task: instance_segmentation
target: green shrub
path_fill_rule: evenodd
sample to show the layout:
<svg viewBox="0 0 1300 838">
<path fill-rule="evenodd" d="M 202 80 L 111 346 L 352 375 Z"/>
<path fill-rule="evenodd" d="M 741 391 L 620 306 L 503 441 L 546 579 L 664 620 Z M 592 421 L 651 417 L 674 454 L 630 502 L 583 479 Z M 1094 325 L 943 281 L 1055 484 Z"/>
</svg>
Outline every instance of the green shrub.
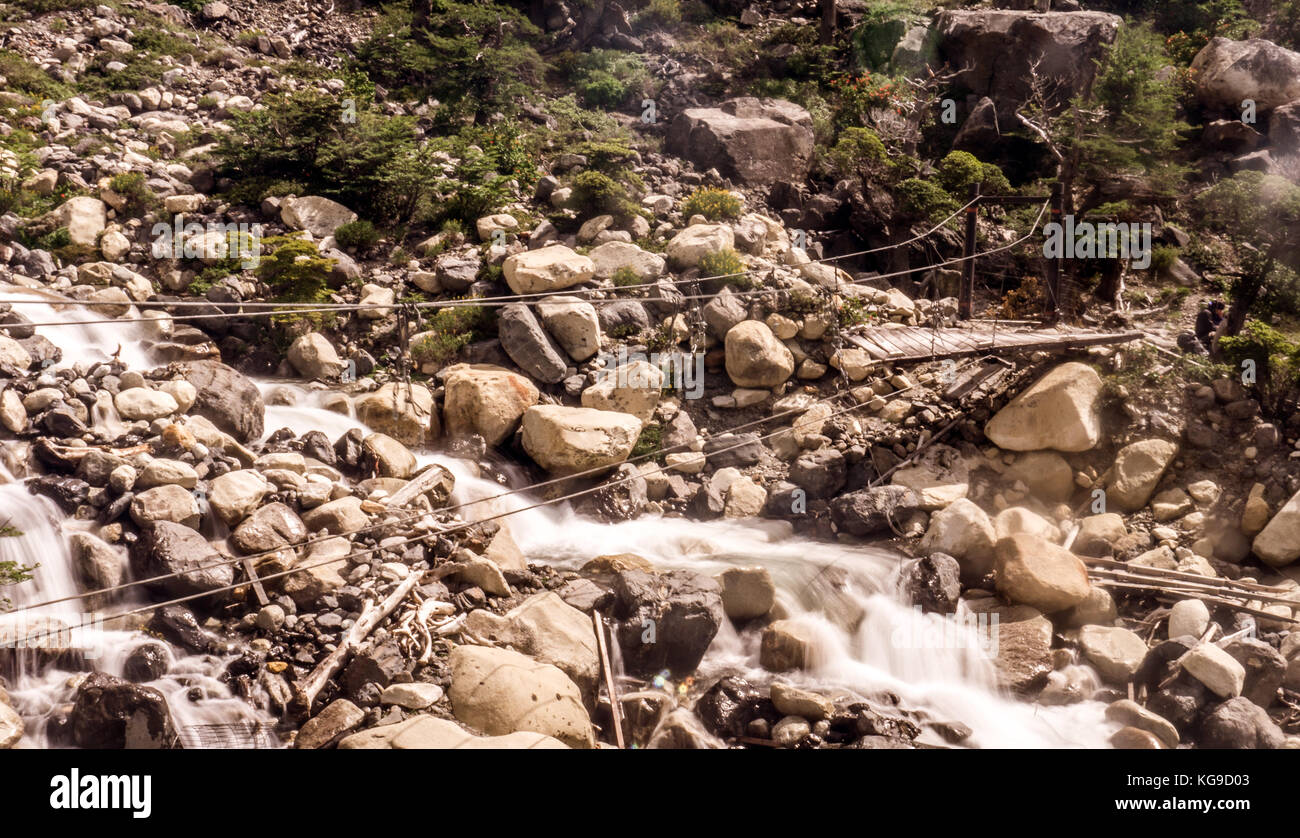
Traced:
<svg viewBox="0 0 1300 838">
<path fill-rule="evenodd" d="M 758 280 L 745 272 L 745 264 L 737 252 L 729 248 L 707 254 L 700 259 L 699 266 L 701 278 L 717 278 L 724 284 L 746 289 L 754 287 L 758 284 Z"/>
<path fill-rule="evenodd" d="M 589 107 L 612 109 L 620 107 L 634 94 L 645 92 L 649 76 L 643 61 L 638 55 L 605 49 L 595 49 L 584 53 L 562 56 L 557 63 L 569 78 L 580 99 Z"/>
<path fill-rule="evenodd" d="M 692 193 L 683 203 L 682 214 L 687 219 L 697 214 L 702 215 L 712 221 L 737 218 L 741 215 L 742 205 L 739 199 L 726 190 L 713 188 L 701 187 Z"/>
<path fill-rule="evenodd" d="M 896 192 L 902 211 L 913 218 L 927 220 L 934 220 L 952 213 L 960 206 L 947 192 L 932 182 L 918 178 L 909 178 L 898 185 Z"/>
<path fill-rule="evenodd" d="M 642 285 L 642 281 L 633 268 L 629 266 L 625 266 L 617 269 L 611 276 L 611 282 L 615 287 L 624 288 Z"/>
<path fill-rule="evenodd" d="M 328 279 L 335 261 L 319 254 L 314 243 L 293 235 L 264 238 L 261 243 L 262 251 L 255 275 L 271 289 L 275 302 L 314 303 L 324 302 L 328 296 Z"/>
<path fill-rule="evenodd" d="M 110 189 L 127 200 L 123 211 L 129 215 L 138 216 L 161 206 L 161 202 L 148 186 L 146 177 L 143 172 L 127 172 L 114 176 L 109 183 Z"/>
<path fill-rule="evenodd" d="M 936 176 L 940 185 L 953 196 L 959 198 L 964 203 L 971 187 L 980 183 L 982 192 L 990 194 L 1005 194 L 1011 191 L 1011 187 L 1000 168 L 995 165 L 981 162 L 972 154 L 962 151 L 955 151 L 948 154 L 939 164 Z"/>
<path fill-rule="evenodd" d="M 374 245 L 380 238 L 379 234 L 372 222 L 362 219 L 341 225 L 334 231 L 334 238 L 338 245 L 346 249 L 365 249 Z"/>
<path fill-rule="evenodd" d="M 888 165 L 887 151 L 883 143 L 874 132 L 866 128 L 850 127 L 841 132 L 836 143 L 827 153 L 827 157 L 836 174 L 840 177 L 847 177 L 876 174 Z"/>
<path fill-rule="evenodd" d="M 681 8 L 678 0 L 650 0 L 645 7 L 635 14 L 634 22 L 639 26 L 650 27 L 662 27 L 674 25 L 680 23 L 683 17 Z"/>
<path fill-rule="evenodd" d="M 639 436 L 629 456 L 634 459 L 643 458 L 660 459 L 663 442 L 663 427 L 657 423 L 652 422 L 646 425 Z"/>
<path fill-rule="evenodd" d="M 848 328 L 869 322 L 870 316 L 866 309 L 866 305 L 860 297 L 844 297 L 841 302 L 837 314 L 839 324 L 841 328 Z"/>
<path fill-rule="evenodd" d="M 578 174 L 572 181 L 572 205 L 582 214 L 587 216 L 605 214 L 625 217 L 636 212 L 636 207 L 632 205 L 625 187 L 603 172 L 588 170 Z"/>
<path fill-rule="evenodd" d="M 411 347 L 411 358 L 418 364 L 432 363 L 442 366 L 452 359 L 463 347 L 476 340 L 484 339 L 490 335 L 494 319 L 491 309 L 476 305 L 458 305 L 441 308 L 430 318 L 429 329 L 430 333 Z"/>
<path fill-rule="evenodd" d="M 1152 249 L 1152 254 L 1150 268 L 1153 274 L 1162 274 L 1170 270 L 1179 258 L 1179 248 L 1172 246 L 1158 246 Z"/>
</svg>

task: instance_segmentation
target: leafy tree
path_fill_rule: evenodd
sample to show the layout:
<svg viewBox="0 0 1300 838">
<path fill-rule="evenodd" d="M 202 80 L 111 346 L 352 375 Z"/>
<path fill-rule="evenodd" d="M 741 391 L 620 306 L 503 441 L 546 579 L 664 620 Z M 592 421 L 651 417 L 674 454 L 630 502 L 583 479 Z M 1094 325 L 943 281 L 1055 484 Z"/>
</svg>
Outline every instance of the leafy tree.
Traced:
<svg viewBox="0 0 1300 838">
<path fill-rule="evenodd" d="M 533 45 L 541 41 L 542 33 L 518 10 L 506 4 L 494 2 L 452 2 L 448 0 L 410 0 L 407 6 L 395 5 L 386 7 L 372 34 L 356 51 L 359 63 L 375 81 L 415 98 L 434 97 L 444 104 L 438 115 L 447 124 L 466 117 L 481 125 L 498 109 L 508 114 L 541 80 L 545 67 Z"/>
<path fill-rule="evenodd" d="M 1230 291 L 1232 303 L 1227 316 L 1226 334 L 1234 336 L 1240 333 L 1248 315 L 1256 312 L 1258 306 L 1271 300 L 1295 307 L 1300 303 L 1295 300 L 1291 272 L 1300 268 L 1300 188 L 1283 178 L 1254 171 L 1243 171 L 1198 195 L 1194 202 L 1199 224 L 1203 229 L 1225 236 L 1235 245 L 1239 265 L 1233 276 Z"/>
</svg>

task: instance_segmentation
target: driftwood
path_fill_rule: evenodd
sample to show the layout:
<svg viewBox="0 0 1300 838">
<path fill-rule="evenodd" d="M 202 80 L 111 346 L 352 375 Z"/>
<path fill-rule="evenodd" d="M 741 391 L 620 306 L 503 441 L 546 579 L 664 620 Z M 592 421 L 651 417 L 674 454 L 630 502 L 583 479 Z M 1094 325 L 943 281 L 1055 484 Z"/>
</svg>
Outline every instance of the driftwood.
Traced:
<svg viewBox="0 0 1300 838">
<path fill-rule="evenodd" d="M 414 571 L 404 580 L 378 605 L 367 600 L 357 621 L 349 628 L 336 649 L 320 662 L 306 678 L 294 683 L 293 712 L 303 718 L 309 716 L 319 693 L 381 621 L 387 617 L 415 587 L 419 583 L 421 574 Z"/>
<path fill-rule="evenodd" d="M 1154 577 L 1164 577 L 1192 582 L 1212 582 L 1224 588 L 1238 588 L 1246 592 L 1286 593 L 1289 589 L 1277 586 L 1269 586 L 1258 583 L 1244 582 L 1216 577 L 1208 577 L 1198 574 L 1147 566 L 1138 566 L 1116 560 L 1083 556 L 1082 560 L 1087 565 L 1102 569 L 1107 569 Z"/>
<path fill-rule="evenodd" d="M 617 747 L 621 750 L 625 748 L 621 707 L 606 643 L 605 628 L 603 617 L 598 611 L 592 611 L 593 626 L 595 630 L 602 671 L 610 701 L 611 717 Z"/>
</svg>

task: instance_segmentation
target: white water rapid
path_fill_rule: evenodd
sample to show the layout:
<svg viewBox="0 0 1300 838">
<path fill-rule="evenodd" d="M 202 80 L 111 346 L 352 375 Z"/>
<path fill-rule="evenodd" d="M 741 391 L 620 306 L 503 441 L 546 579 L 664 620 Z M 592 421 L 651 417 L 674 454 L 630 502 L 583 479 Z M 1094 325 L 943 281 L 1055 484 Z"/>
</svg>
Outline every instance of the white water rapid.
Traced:
<svg viewBox="0 0 1300 838">
<path fill-rule="evenodd" d="M 897 589 L 901 555 L 877 548 L 808 541 L 793 536 L 786 524 L 764 521 L 699 522 L 651 517 L 611 525 L 584 518 L 567 507 L 546 507 L 517 513 L 503 520 L 529 560 L 572 568 L 597 555 L 631 551 L 664 568 L 686 568 L 711 575 L 729 566 L 766 566 L 777 586 L 779 603 L 790 617 L 806 625 L 817 638 L 808 670 L 793 676 L 807 685 L 868 698 L 890 691 L 937 722 L 962 722 L 974 731 L 965 744 L 978 747 L 1103 747 L 1116 726 L 1103 719 L 1104 705 L 1093 701 L 1052 708 L 1020 702 L 998 690 L 993 665 L 971 630 L 948 618 L 923 614 L 907 605 Z M 59 521 L 53 505 L 15 484 L 0 487 L 0 506 L 24 535 L 0 540 L 0 559 L 41 565 L 34 580 L 6 590 L 18 605 L 76 593 L 66 538 L 80 523 Z M 165 694 L 178 727 L 258 721 L 259 715 L 215 680 L 225 661 L 208 655 L 177 658 L 167 676 L 149 684 Z M 352 428 L 365 428 L 356 418 L 323 408 L 324 393 L 286 382 L 260 382 L 267 404 L 265 427 L 268 434 L 286 426 L 299 435 L 317 429 L 333 439 Z M 10 691 L 29 728 L 22 746 L 42 747 L 44 719 L 57 705 L 70 701 L 69 670 L 22 673 Z M 121 358 L 143 370 L 151 365 L 142 348 L 126 339 L 130 326 L 62 326 L 38 330 L 62 346 L 67 359 L 110 357 L 121 343 Z M 773 678 L 758 666 L 759 632 L 738 633 L 725 620 L 700 669 L 703 676 L 735 673 L 759 684 Z M 126 655 L 144 636 L 129 631 L 95 631 L 84 636 L 93 668 L 119 675 Z M 430 451 L 416 452 L 421 463 L 439 461 L 456 474 L 455 505 L 491 497 L 507 488 L 479 476 L 474 465 Z M 523 493 L 468 507 L 462 514 L 473 519 L 520 509 L 536 500 Z M 79 601 L 44 608 L 39 614 L 75 623 L 84 619 Z M 84 309 L 41 309 L 40 320 L 100 319 Z M 38 314 L 24 307 L 23 313 L 35 322 Z M 111 612 L 132 606 L 115 602 Z"/>
</svg>

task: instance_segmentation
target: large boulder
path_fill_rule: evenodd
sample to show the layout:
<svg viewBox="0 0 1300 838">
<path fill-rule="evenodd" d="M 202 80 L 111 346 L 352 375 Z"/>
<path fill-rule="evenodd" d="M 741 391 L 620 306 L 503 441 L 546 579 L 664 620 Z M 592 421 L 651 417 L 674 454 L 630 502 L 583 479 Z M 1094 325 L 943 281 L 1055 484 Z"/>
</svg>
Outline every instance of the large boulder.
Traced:
<svg viewBox="0 0 1300 838">
<path fill-rule="evenodd" d="M 923 554 L 942 553 L 950 555 L 960 563 L 962 579 L 975 584 L 993 569 L 994 551 L 997 535 L 992 520 L 978 505 L 964 497 L 931 515 L 929 526 L 918 547 Z"/>
<path fill-rule="evenodd" d="M 375 431 L 386 434 L 405 445 L 418 447 L 426 445 L 441 435 L 441 425 L 430 390 L 424 385 L 389 382 L 375 391 L 356 398 L 354 404 L 357 418 Z"/>
<path fill-rule="evenodd" d="M 795 366 L 793 353 L 773 333 L 766 323 L 756 320 L 748 320 L 735 325 L 725 335 L 725 360 L 726 370 L 733 383 L 739 387 L 770 389 L 781 385 L 793 374 Z"/>
<path fill-rule="evenodd" d="M 502 307 L 498 319 L 498 334 L 503 350 L 525 373 L 545 383 L 554 384 L 564 379 L 568 369 L 568 362 L 564 351 L 544 328 L 530 306 L 520 303 L 513 303 Z"/>
<path fill-rule="evenodd" d="M 1243 697 L 1236 697 L 1225 701 L 1204 717 L 1200 724 L 1198 742 L 1202 748 L 1217 749 L 1278 749 L 1284 747 L 1287 737 L 1264 709 Z"/>
<path fill-rule="evenodd" d="M 988 96 L 997 103 L 1001 124 L 1015 124 L 1014 111 L 1031 98 L 1031 83 L 1035 71 L 1052 92 L 1051 106 L 1060 107 L 1089 86 L 1095 74 L 1096 60 L 1101 58 L 1107 45 L 1115 41 L 1122 18 L 1101 12 L 1038 12 L 1002 10 L 948 11 L 941 13 L 935 26 L 939 59 L 957 70 L 956 85 L 978 96 Z"/>
<path fill-rule="evenodd" d="M 594 700 L 600 671 L 600 659 L 592 621 L 587 615 L 566 603 L 555 592 L 543 592 L 533 596 L 502 616 L 484 609 L 473 610 L 467 617 L 465 624 L 467 635 L 486 644 L 510 647 L 541 662 L 557 666 L 576 683 L 589 703 Z"/>
<path fill-rule="evenodd" d="M 201 514 L 194 496 L 186 489 L 177 485 L 166 485 L 149 489 L 135 495 L 129 505 L 129 513 L 133 521 L 139 526 L 144 527 L 153 522 L 164 521 L 178 524 L 191 528 L 199 527 Z"/>
<path fill-rule="evenodd" d="M 503 262 L 504 279 L 515 294 L 528 294 L 556 291 L 589 281 L 593 277 L 595 268 L 591 258 L 577 253 L 568 247 L 558 244 L 512 255 Z"/>
<path fill-rule="evenodd" d="M 1290 564 L 1300 557 L 1300 492 L 1296 492 L 1282 507 L 1256 536 L 1252 544 L 1252 551 L 1263 562 L 1274 567 L 1281 567 Z"/>
<path fill-rule="evenodd" d="M 860 537 L 870 536 L 893 531 L 890 527 L 899 527 L 903 519 L 920 508 L 920 498 L 913 490 L 900 486 L 886 485 L 856 491 L 836 497 L 831 505 L 832 520 L 839 529 Z"/>
<path fill-rule="evenodd" d="M 261 501 L 274 488 L 260 472 L 253 469 L 241 469 L 228 472 L 214 479 L 211 483 L 209 493 L 209 500 L 212 510 L 226 524 L 233 527 L 250 515 L 257 508 Z"/>
<path fill-rule="evenodd" d="M 1126 512 L 1137 511 L 1145 506 L 1178 450 L 1177 444 L 1165 440 L 1150 439 L 1133 443 L 1124 447 L 1117 454 L 1106 490 L 1106 502 Z"/>
<path fill-rule="evenodd" d="M 743 97 L 724 102 L 717 108 L 689 108 L 682 111 L 669 126 L 665 147 L 669 152 L 690 160 L 700 169 L 716 168 L 724 176 L 749 185 L 764 185 L 779 181 L 802 181 L 808 176 L 814 145 L 811 115 L 803 108 L 789 101 Z"/>
<path fill-rule="evenodd" d="M 280 208 L 281 219 L 285 225 L 293 229 L 307 230 L 313 237 L 322 238 L 333 235 L 338 227 L 357 220 L 357 215 L 342 204 L 321 196 L 286 197 L 281 203 Z"/>
<path fill-rule="evenodd" d="M 448 435 L 456 436 L 478 433 L 489 445 L 496 446 L 503 442 L 514 432 L 525 410 L 538 403 L 539 391 L 527 377 L 496 366 L 459 364 L 448 368 L 445 375 L 444 421 Z"/>
<path fill-rule="evenodd" d="M 682 269 L 698 267 L 700 262 L 705 256 L 734 248 L 735 240 L 734 233 L 728 224 L 696 224 L 686 228 L 674 236 L 666 245 L 665 252 L 669 261 L 675 266 Z"/>
<path fill-rule="evenodd" d="M 648 677 L 665 670 L 680 678 L 694 672 L 725 618 L 725 613 L 720 586 L 713 578 L 681 569 L 660 574 L 636 570 L 625 570 L 616 574 L 614 580 L 615 604 L 614 615 L 618 621 L 617 635 L 625 667 L 630 673 Z"/>
<path fill-rule="evenodd" d="M 590 303 L 575 297 L 565 296 L 546 297 L 537 304 L 537 313 L 546 329 L 564 349 L 573 360 L 581 362 L 589 359 L 599 351 L 601 339 L 601 330 L 595 307 Z"/>
<path fill-rule="evenodd" d="M 1086 364 L 1071 362 L 1060 365 L 1045 375 L 1005 406 L 986 424 L 985 435 L 1000 448 L 1017 451 L 1032 451 L 1046 449 L 1070 452 L 1091 450 L 1101 439 L 1100 402 L 1103 384 L 1096 370 Z"/>
<path fill-rule="evenodd" d="M 33 222 L 32 226 L 36 231 L 49 232 L 58 228 L 67 228 L 71 244 L 86 248 L 96 248 L 100 234 L 104 231 L 107 225 L 107 208 L 102 200 L 88 196 L 78 196 L 68 200 L 55 209 Z"/>
<path fill-rule="evenodd" d="M 1013 603 L 1029 605 L 1045 613 L 1052 613 L 1072 607 L 1087 598 L 1090 588 L 1086 567 L 1081 560 L 1064 548 L 1031 534 L 1017 534 L 1000 539 L 995 547 L 995 573 L 997 590 Z"/>
<path fill-rule="evenodd" d="M 663 274 L 666 266 L 664 257 L 656 253 L 647 251 L 632 243 L 616 241 L 609 241 L 590 250 L 588 255 L 594 265 L 594 276 L 599 279 L 608 280 L 621 269 L 628 268 L 640 283 L 652 282 Z"/>
<path fill-rule="evenodd" d="M 1080 646 L 1086 658 L 1108 682 L 1125 685 L 1133 676 L 1141 665 L 1148 651 L 1145 641 L 1135 633 L 1125 628 L 1096 625 L 1084 625 L 1079 632 Z"/>
<path fill-rule="evenodd" d="M 232 368 L 217 361 L 192 361 L 187 364 L 189 371 L 186 379 L 198 392 L 190 412 L 206 418 L 218 429 L 245 443 L 258 439 L 263 435 L 265 407 L 260 391 L 250 380 Z"/>
<path fill-rule="evenodd" d="M 288 359 L 296 371 L 306 379 L 335 379 L 347 368 L 346 363 L 340 359 L 334 346 L 324 335 L 316 332 L 309 332 L 296 339 L 291 345 L 288 351 Z"/>
<path fill-rule="evenodd" d="M 140 533 L 130 552 L 132 569 L 136 579 L 175 574 L 159 583 L 167 593 L 177 596 L 206 593 L 229 585 L 234 581 L 234 566 L 196 531 L 183 525 L 165 521 L 159 521 L 141 527 Z"/>
<path fill-rule="evenodd" d="M 1191 67 L 1197 97 L 1205 107 L 1241 114 L 1244 100 L 1253 100 L 1258 111 L 1265 112 L 1300 99 L 1300 54 L 1263 39 L 1236 41 L 1222 37 L 1215 37 L 1194 58 Z"/>
<path fill-rule="evenodd" d="M 261 507 L 236 527 L 231 538 L 235 545 L 244 553 L 256 553 L 267 552 L 303 542 L 308 534 L 306 526 L 298 515 L 286 504 L 276 502 Z"/>
<path fill-rule="evenodd" d="M 135 387 L 119 391 L 114 398 L 114 405 L 122 418 L 133 421 L 138 420 L 151 421 L 172 415 L 178 411 L 179 407 L 174 397 L 167 393 L 143 387 Z"/>
<path fill-rule="evenodd" d="M 630 414 L 587 408 L 574 408 L 555 405 L 535 405 L 524 411 L 522 422 L 522 441 L 525 451 L 542 467 L 557 475 L 567 475 L 598 468 L 611 467 L 625 460 L 640 436 L 642 421 Z"/>
<path fill-rule="evenodd" d="M 450 700 L 457 719 L 487 734 L 496 736 L 526 731 L 544 734 L 575 748 L 591 748 L 595 746 L 594 733 L 579 688 L 557 667 L 535 661 L 513 650 L 473 646 L 457 646 L 451 653 L 449 663 L 451 674 Z"/>
<path fill-rule="evenodd" d="M 520 731 L 500 736 L 476 736 L 451 721 L 423 714 L 396 724 L 383 725 L 353 734 L 339 741 L 339 750 L 366 749 L 422 750 L 491 750 L 568 749 L 567 745 L 552 737 L 532 732 Z"/>
<path fill-rule="evenodd" d="M 178 737 L 165 697 L 156 689 L 131 683 L 104 673 L 96 672 L 89 675 L 78 687 L 68 721 L 74 744 L 81 748 L 101 750 L 112 749 L 170 749 L 178 747 Z"/>
<path fill-rule="evenodd" d="M 663 370 L 645 361 L 636 360 L 613 369 L 602 370 L 598 375 L 595 383 L 581 393 L 581 403 L 585 407 L 634 415 L 644 423 L 649 423 L 658 404 L 665 377 Z"/>
</svg>

